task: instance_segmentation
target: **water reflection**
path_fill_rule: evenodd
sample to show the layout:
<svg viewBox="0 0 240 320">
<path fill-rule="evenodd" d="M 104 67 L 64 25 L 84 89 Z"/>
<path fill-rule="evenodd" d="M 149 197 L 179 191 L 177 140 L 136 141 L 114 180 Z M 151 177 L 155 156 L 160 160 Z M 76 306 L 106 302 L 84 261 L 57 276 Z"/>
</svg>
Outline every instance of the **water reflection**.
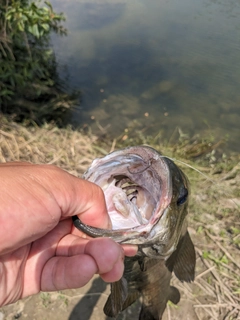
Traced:
<svg viewBox="0 0 240 320">
<path fill-rule="evenodd" d="M 229 136 L 229 148 L 239 151 L 240 97 L 238 93 L 240 82 L 240 42 L 240 26 L 239 22 L 240 4 L 237 0 L 223 2 L 210 0 L 200 1 L 184 0 L 180 2 L 176 0 L 161 1 L 157 0 L 128 2 L 124 1 L 75 1 L 67 2 L 60 0 L 53 0 L 54 10 L 61 10 L 67 13 L 67 28 L 71 31 L 66 39 L 54 39 L 54 43 L 60 63 L 68 66 L 70 77 L 70 86 L 83 90 L 83 100 L 80 113 L 74 115 L 74 120 L 81 124 L 87 122 L 97 129 L 97 123 L 106 128 L 114 135 L 118 135 L 125 127 L 148 128 L 147 133 L 157 134 L 160 130 L 162 137 L 169 139 L 176 127 L 179 127 L 188 134 L 210 132 L 219 137 Z"/>
<path fill-rule="evenodd" d="M 125 7 L 125 3 L 115 3 L 93 2 L 85 2 L 81 3 L 76 1 L 74 5 L 78 8 L 71 13 L 71 20 L 74 22 L 71 26 L 71 31 L 76 30 L 82 30 L 97 29 L 105 27 L 112 23 L 116 22 L 117 19 L 121 17 L 124 11 Z"/>
</svg>

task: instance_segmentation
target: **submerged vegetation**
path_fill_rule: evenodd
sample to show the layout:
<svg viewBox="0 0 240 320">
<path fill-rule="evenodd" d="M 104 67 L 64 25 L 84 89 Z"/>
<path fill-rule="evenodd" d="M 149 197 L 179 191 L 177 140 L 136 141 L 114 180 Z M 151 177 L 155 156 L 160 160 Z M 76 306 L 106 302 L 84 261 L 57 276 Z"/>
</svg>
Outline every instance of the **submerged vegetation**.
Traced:
<svg viewBox="0 0 240 320">
<path fill-rule="evenodd" d="M 54 32 L 62 36 L 66 34 L 67 30 L 61 25 L 65 19 L 62 13 L 58 14 L 54 12 L 50 2 L 33 1 L 25 0 L 0 0 L 0 111 L 6 114 L 10 114 L 18 121 L 33 121 L 39 124 L 54 119 L 56 123 L 62 122 L 68 111 L 77 99 L 77 94 L 68 94 L 64 91 L 63 84 L 58 75 L 56 60 L 54 53 L 50 46 L 50 33 Z"/>
</svg>

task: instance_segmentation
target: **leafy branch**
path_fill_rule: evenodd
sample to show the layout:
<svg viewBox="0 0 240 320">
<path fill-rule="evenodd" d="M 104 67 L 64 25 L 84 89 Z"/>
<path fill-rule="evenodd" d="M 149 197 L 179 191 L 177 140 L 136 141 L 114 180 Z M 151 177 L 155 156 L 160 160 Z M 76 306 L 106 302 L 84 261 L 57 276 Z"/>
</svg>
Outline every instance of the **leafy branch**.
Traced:
<svg viewBox="0 0 240 320">
<path fill-rule="evenodd" d="M 58 14 L 54 11 L 50 2 L 23 0 L 0 0 L 0 111 L 7 113 L 21 114 L 36 118 L 36 107 L 31 107 L 26 101 L 27 111 L 22 101 L 27 100 L 33 102 L 32 105 L 36 102 L 43 102 L 46 108 L 46 101 L 57 97 L 61 90 L 56 90 L 59 81 L 56 69 L 56 63 L 54 53 L 49 47 L 51 31 L 61 35 L 67 35 L 67 30 L 60 24 L 66 19 L 62 13 Z M 50 88 L 54 89 L 49 93 Z"/>
</svg>

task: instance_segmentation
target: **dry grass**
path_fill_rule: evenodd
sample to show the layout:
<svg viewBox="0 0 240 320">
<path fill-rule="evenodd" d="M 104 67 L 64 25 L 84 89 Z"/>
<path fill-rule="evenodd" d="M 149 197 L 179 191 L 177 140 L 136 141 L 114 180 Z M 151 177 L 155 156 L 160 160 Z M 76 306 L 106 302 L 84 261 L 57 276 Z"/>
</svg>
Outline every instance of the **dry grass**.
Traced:
<svg viewBox="0 0 240 320">
<path fill-rule="evenodd" d="M 192 197 L 189 220 L 190 231 L 196 247 L 197 255 L 197 272 L 195 282 L 191 284 L 180 283 L 174 277 L 173 281 L 182 293 L 182 301 L 179 309 L 170 305 L 166 316 L 168 320 L 179 319 L 181 308 L 184 319 L 184 300 L 191 303 L 193 312 L 192 319 L 214 319 L 218 320 L 229 319 L 240 319 L 240 216 L 239 212 L 240 200 L 240 167 L 235 156 L 234 164 L 232 163 L 220 170 L 218 175 L 212 175 L 213 168 L 208 166 L 200 169 L 212 179 L 202 176 L 186 167 L 184 170 L 188 175 L 192 185 Z M 117 140 L 101 143 L 95 135 L 86 135 L 80 130 L 74 130 L 70 128 L 62 129 L 57 128 L 52 125 L 46 125 L 40 128 L 38 127 L 26 128 L 18 124 L 9 121 L 0 118 L 0 162 L 13 161 L 30 161 L 36 163 L 47 163 L 57 165 L 75 175 L 80 176 L 95 158 L 104 154 L 123 144 L 122 136 Z M 164 147 L 164 153 L 172 154 L 172 149 Z M 151 146 L 162 149 L 155 142 Z M 134 144 L 133 139 L 128 144 Z M 190 161 L 190 165 L 197 166 Z M 124 140 L 125 145 L 129 142 Z"/>
<path fill-rule="evenodd" d="M 26 128 L 18 124 L 5 120 L 0 123 L 0 162 L 13 161 L 29 161 L 35 163 L 44 163 L 57 165 L 75 175 L 81 175 L 90 164 L 95 157 L 99 156 L 100 152 L 95 150 L 93 146 L 97 139 L 95 135 L 85 135 L 80 131 L 73 131 L 70 127 L 65 129 L 60 129 L 50 124 L 47 124 L 41 127 L 36 127 Z"/>
</svg>

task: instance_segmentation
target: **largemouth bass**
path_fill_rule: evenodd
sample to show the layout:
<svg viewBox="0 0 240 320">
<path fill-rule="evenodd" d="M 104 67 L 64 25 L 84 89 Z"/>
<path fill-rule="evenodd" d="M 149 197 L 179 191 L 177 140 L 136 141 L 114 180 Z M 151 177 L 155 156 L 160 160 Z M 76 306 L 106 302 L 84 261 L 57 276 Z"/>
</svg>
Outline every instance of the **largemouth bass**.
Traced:
<svg viewBox="0 0 240 320">
<path fill-rule="evenodd" d="M 113 152 L 102 158 L 95 159 L 83 178 L 99 185 L 104 191 L 108 211 L 112 225 L 111 229 L 99 229 L 83 224 L 77 216 L 73 217 L 74 226 L 92 237 L 109 237 L 122 244 L 134 244 L 138 246 L 138 254 L 134 257 L 126 257 L 123 277 L 117 282 L 111 284 L 111 293 L 104 307 L 105 314 L 111 317 L 115 317 L 139 298 L 143 301 L 139 319 L 143 320 L 160 320 L 169 300 L 176 304 L 180 299 L 179 291 L 170 285 L 171 276 L 173 271 L 179 280 L 190 282 L 194 280 L 195 264 L 196 259 L 194 247 L 187 229 L 187 221 L 189 190 L 189 183 L 187 178 L 174 162 L 158 153 L 155 149 L 145 146 L 136 146 Z"/>
</svg>

